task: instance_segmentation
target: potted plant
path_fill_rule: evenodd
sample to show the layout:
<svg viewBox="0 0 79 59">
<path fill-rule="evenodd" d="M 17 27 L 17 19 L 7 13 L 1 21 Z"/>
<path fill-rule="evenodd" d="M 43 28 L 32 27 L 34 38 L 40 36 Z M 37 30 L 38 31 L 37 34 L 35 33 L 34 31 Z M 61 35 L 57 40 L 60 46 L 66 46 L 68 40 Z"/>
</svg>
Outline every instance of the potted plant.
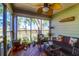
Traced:
<svg viewBox="0 0 79 59">
<path fill-rule="evenodd" d="M 22 42 L 25 47 L 27 46 L 27 41 L 24 37 Z"/>
</svg>

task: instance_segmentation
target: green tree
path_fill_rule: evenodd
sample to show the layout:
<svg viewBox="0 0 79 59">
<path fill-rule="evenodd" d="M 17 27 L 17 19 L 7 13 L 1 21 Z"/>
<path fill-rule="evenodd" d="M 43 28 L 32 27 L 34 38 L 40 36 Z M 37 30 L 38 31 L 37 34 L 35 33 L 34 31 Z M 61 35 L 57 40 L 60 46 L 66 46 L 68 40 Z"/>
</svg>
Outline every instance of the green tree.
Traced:
<svg viewBox="0 0 79 59">
<path fill-rule="evenodd" d="M 3 11 L 3 6 L 4 5 L 0 4 L 0 15 L 2 15 Z"/>
</svg>

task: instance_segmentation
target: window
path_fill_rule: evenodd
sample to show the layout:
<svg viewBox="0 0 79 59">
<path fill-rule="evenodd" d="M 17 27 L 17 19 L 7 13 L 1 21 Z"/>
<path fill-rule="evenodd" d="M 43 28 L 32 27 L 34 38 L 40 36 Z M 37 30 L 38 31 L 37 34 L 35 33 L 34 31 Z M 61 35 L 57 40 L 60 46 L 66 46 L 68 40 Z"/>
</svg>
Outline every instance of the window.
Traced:
<svg viewBox="0 0 79 59">
<path fill-rule="evenodd" d="M 33 18 L 32 17 L 31 23 L 32 21 L 31 25 L 32 27 L 31 31 L 32 37 L 32 41 L 37 41 L 38 30 L 38 26 L 37 19 Z"/>
<path fill-rule="evenodd" d="M 11 49 L 12 45 L 12 35 L 11 37 L 12 29 L 12 18 L 11 14 L 7 8 L 7 25 L 6 23 L 7 27 L 7 49 L 8 51 L 10 47 Z"/>
<path fill-rule="evenodd" d="M 3 55 L 4 50 L 3 39 L 3 13 L 4 7 L 1 3 L 0 5 L 0 55 Z M 8 10 L 7 8 L 7 16 L 6 14 L 7 18 L 6 20 L 8 21 L 6 21 L 7 29 L 6 28 L 7 34 L 7 48 L 9 49 L 10 48 L 12 44 L 11 43 L 11 30 L 12 32 L 11 25 L 11 17 L 12 17 L 9 11 Z"/>
<path fill-rule="evenodd" d="M 0 2 L 0 55 L 3 55 L 3 6 Z"/>
<path fill-rule="evenodd" d="M 42 35 L 43 33 L 45 37 L 48 37 L 49 29 L 49 21 L 47 20 L 42 20 Z"/>
<path fill-rule="evenodd" d="M 25 21 L 27 22 L 25 22 L 26 26 L 26 38 L 29 43 L 32 41 L 31 34 L 31 18 L 27 18 L 27 16 Z"/>
<path fill-rule="evenodd" d="M 18 30 L 17 39 L 26 40 L 29 42 L 31 41 L 30 36 L 30 23 L 31 25 L 30 21 L 31 23 L 30 18 L 22 17 L 17 17 L 18 21 L 17 24 L 18 22 Z"/>
<path fill-rule="evenodd" d="M 47 20 L 43 20 L 34 18 L 22 17 L 18 16 L 17 19 L 18 19 L 17 24 L 18 22 L 18 30 L 17 39 L 26 40 L 28 42 L 37 41 L 38 32 L 39 33 L 41 33 L 45 35 L 45 37 L 48 37 L 49 27 L 48 29 L 49 23 L 49 21 Z"/>
</svg>

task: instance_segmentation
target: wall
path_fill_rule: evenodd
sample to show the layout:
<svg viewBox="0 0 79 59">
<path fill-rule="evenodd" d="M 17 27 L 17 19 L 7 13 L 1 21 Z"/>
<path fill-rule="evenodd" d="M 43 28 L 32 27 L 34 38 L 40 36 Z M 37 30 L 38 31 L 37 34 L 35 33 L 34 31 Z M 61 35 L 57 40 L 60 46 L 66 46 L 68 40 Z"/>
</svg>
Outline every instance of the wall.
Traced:
<svg viewBox="0 0 79 59">
<path fill-rule="evenodd" d="M 53 15 L 52 22 L 52 26 L 56 27 L 54 29 L 53 31 L 52 29 L 52 33 L 54 33 L 54 36 L 63 35 L 75 37 L 79 37 L 79 4 L 77 4 L 69 8 L 66 8 L 68 9 L 61 11 L 63 12 L 56 13 L 58 14 Z M 64 23 L 59 22 L 60 20 L 68 17 L 72 17 L 70 16 L 75 16 L 75 21 L 67 22 L 62 22 Z"/>
</svg>

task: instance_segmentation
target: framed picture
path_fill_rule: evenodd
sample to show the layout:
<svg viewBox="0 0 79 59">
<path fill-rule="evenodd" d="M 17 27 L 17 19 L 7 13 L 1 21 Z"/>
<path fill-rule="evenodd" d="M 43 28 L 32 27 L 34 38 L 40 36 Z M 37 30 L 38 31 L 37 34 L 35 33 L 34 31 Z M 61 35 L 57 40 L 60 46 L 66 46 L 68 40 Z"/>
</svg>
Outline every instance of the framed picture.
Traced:
<svg viewBox="0 0 79 59">
<path fill-rule="evenodd" d="M 76 20 L 75 19 L 75 17 L 74 16 L 70 16 L 72 17 L 65 18 L 59 21 L 60 22 L 68 22 Z"/>
</svg>

